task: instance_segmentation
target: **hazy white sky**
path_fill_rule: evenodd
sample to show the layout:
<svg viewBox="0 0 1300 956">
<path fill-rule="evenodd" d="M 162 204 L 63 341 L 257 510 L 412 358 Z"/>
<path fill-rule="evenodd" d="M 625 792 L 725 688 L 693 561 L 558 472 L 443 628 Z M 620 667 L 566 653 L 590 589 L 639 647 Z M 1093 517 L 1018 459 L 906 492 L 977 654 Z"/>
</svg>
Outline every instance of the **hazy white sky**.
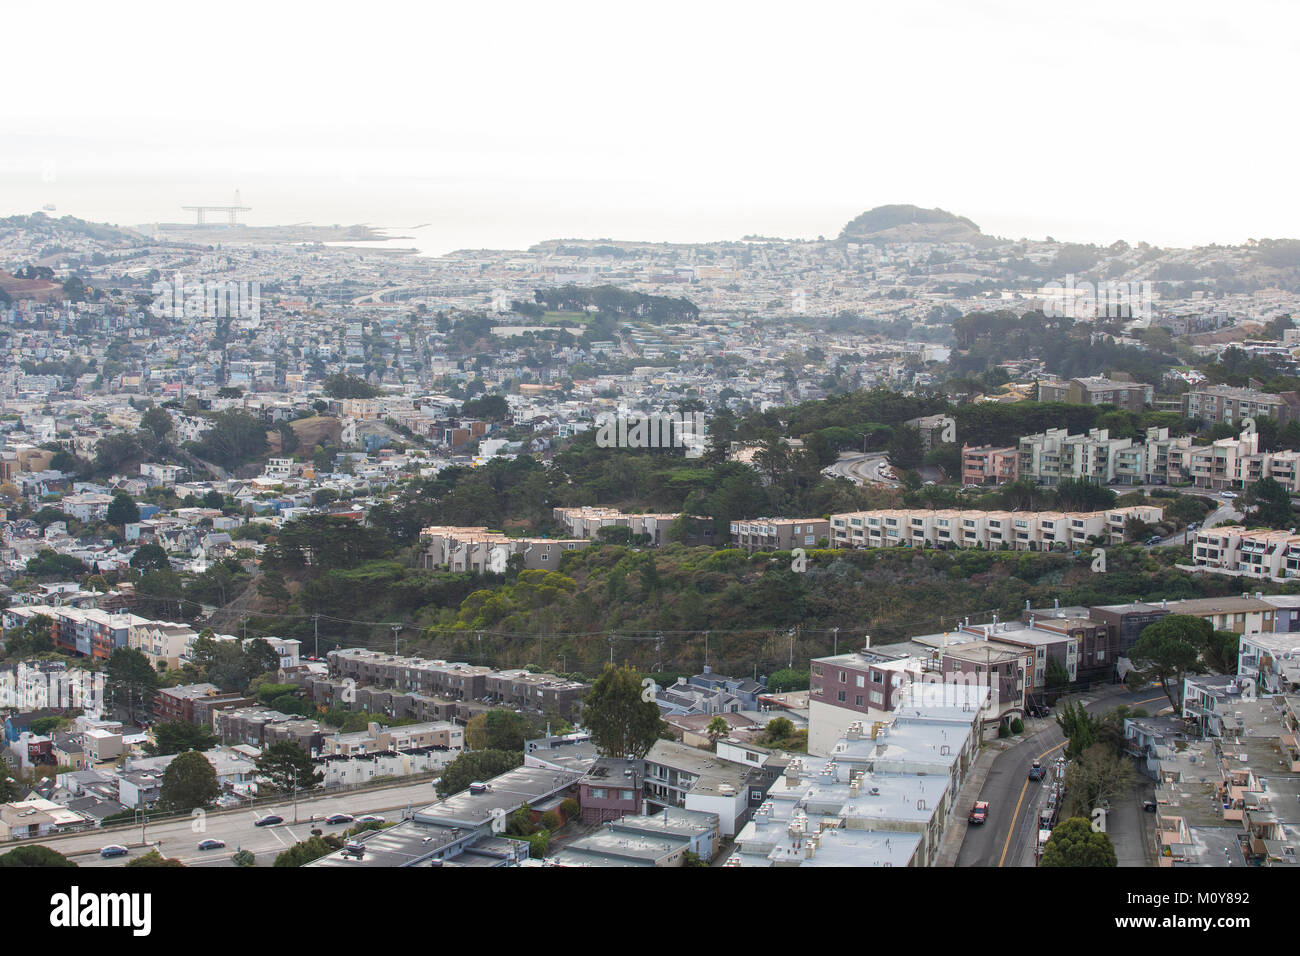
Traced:
<svg viewBox="0 0 1300 956">
<path fill-rule="evenodd" d="M 757 2 L 555 3 L 252 3 L 235 0 L 218 6 L 165 3 L 10 5 L 6 12 L 8 94 L 0 102 L 0 213 L 29 212 L 50 201 L 59 212 L 125 224 L 182 220 L 181 204 L 227 202 L 238 187 L 253 223 L 362 222 L 403 227 L 428 222 L 443 246 L 518 246 L 560 236 L 684 241 L 735 238 L 747 233 L 805 237 L 836 234 L 847 219 L 873 205 L 904 201 L 969 215 L 988 233 L 1105 242 L 1120 238 L 1176 245 L 1300 235 L 1300 193 L 1291 188 L 1297 137 L 1292 105 L 1300 6 L 1289 2 L 955 2 L 761 3 Z"/>
</svg>

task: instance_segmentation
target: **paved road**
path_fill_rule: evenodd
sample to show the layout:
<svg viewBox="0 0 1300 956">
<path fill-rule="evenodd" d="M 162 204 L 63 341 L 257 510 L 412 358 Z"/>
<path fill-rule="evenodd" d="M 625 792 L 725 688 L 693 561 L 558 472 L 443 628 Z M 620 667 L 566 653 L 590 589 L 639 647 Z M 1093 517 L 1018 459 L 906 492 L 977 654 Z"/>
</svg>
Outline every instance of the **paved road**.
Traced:
<svg viewBox="0 0 1300 956">
<path fill-rule="evenodd" d="M 889 465 L 887 455 L 883 452 L 872 453 L 841 453 L 840 459 L 823 470 L 823 473 L 835 477 L 844 477 L 857 484 L 875 484 L 891 487 L 898 487 L 900 482 L 885 476 Z"/>
<path fill-rule="evenodd" d="M 1026 777 L 1032 762 L 1037 759 L 1049 767 L 1063 751 L 1065 739 L 1054 718 L 1029 721 L 1026 736 L 997 757 L 978 798 L 990 802 L 988 821 L 983 825 L 969 828 L 957 860 L 957 866 L 1032 866 L 1038 827 L 1038 810 L 1045 804 L 1051 781 L 1033 782 Z M 1149 688 L 1134 692 L 1108 688 L 1103 691 L 1080 696 L 1089 713 L 1104 713 L 1122 704 L 1144 708 L 1153 714 L 1168 706 L 1168 699 L 1160 692 Z M 1133 857 L 1127 846 L 1121 860 Z"/>
<path fill-rule="evenodd" d="M 1236 501 L 1223 502 L 1215 511 L 1208 515 L 1202 524 L 1203 528 L 1209 528 L 1227 521 L 1240 521 L 1244 519 L 1244 514 L 1235 508 Z M 1161 540 L 1157 547 L 1184 546 L 1188 543 L 1189 537 L 1188 532 L 1184 530 Z"/>
<path fill-rule="evenodd" d="M 380 789 L 357 791 L 316 798 L 298 799 L 298 824 L 294 824 L 293 801 L 247 809 L 208 813 L 201 821 L 175 817 L 144 827 L 148 848 L 141 845 L 141 828 L 98 830 L 67 835 L 41 838 L 38 842 L 68 856 L 82 866 L 121 866 L 157 845 L 163 856 L 179 858 L 187 865 L 231 865 L 231 857 L 237 848 L 253 851 L 258 866 L 270 866 L 277 854 L 309 836 L 314 825 L 328 832 L 344 832 L 349 825 L 327 826 L 320 821 L 333 813 L 344 812 L 355 815 L 377 813 L 394 822 L 405 808 L 426 806 L 436 800 L 431 781 L 427 780 Z M 116 843 L 129 847 L 131 856 L 102 859 L 98 854 L 101 847 Z M 253 826 L 255 819 L 274 813 L 289 821 L 284 824 L 260 828 Z M 226 841 L 227 848 L 208 851 L 197 851 L 198 841 L 211 838 Z M 9 846 L 0 842 L 0 852 Z M 318 822 L 310 822 L 314 814 Z"/>
</svg>

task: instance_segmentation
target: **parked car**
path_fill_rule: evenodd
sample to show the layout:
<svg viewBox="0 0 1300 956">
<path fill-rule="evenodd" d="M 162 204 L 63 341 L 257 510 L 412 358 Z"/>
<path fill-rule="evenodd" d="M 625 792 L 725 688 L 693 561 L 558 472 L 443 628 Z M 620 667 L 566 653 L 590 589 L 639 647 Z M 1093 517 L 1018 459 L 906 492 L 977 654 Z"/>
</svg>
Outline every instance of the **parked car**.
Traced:
<svg viewBox="0 0 1300 956">
<path fill-rule="evenodd" d="M 255 821 L 254 826 L 261 827 L 279 824 L 284 822 L 283 817 L 272 814 L 263 817 Z"/>
<path fill-rule="evenodd" d="M 1029 704 L 1026 709 L 1028 716 L 1035 718 L 1045 718 L 1050 716 L 1050 708 L 1045 705 L 1039 704 Z"/>
<path fill-rule="evenodd" d="M 375 822 L 382 823 L 386 821 L 384 816 L 376 814 L 365 814 L 355 818 L 355 822 L 360 823 L 368 823 Z"/>
<path fill-rule="evenodd" d="M 982 824 L 986 822 L 988 812 L 990 804 L 986 801 L 976 801 L 968 818 L 969 824 Z"/>
<path fill-rule="evenodd" d="M 1143 801 L 1143 811 L 1154 813 L 1157 809 L 1157 801 L 1150 799 Z"/>
<path fill-rule="evenodd" d="M 1158 545 L 1162 540 L 1161 535 L 1153 535 L 1146 540 L 1145 545 L 1150 546 Z"/>
<path fill-rule="evenodd" d="M 1235 499 L 1238 497 L 1237 493 L 1230 491 L 1224 491 L 1220 493 L 1220 497 L 1230 500 Z"/>
<path fill-rule="evenodd" d="M 1038 761 L 1034 761 L 1028 772 L 1028 779 L 1032 781 L 1039 781 L 1045 778 L 1046 771 Z"/>
<path fill-rule="evenodd" d="M 101 857 L 108 858 L 128 855 L 129 851 L 127 847 L 120 845 L 110 845 L 103 847 L 100 851 Z"/>
<path fill-rule="evenodd" d="M 227 845 L 224 841 L 217 839 L 206 839 L 199 842 L 197 846 L 198 850 L 204 851 L 223 848 Z"/>
<path fill-rule="evenodd" d="M 346 813 L 336 813 L 329 816 L 325 819 L 325 823 L 331 825 L 336 825 L 350 823 L 354 822 L 354 817 Z"/>
</svg>

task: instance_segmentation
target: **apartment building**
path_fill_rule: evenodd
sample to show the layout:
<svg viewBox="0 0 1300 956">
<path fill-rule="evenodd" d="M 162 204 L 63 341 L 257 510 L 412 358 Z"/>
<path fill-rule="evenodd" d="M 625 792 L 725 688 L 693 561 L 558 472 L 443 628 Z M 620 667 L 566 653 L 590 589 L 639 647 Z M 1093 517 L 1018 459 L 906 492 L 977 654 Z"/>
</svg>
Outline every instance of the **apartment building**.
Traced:
<svg viewBox="0 0 1300 956">
<path fill-rule="evenodd" d="M 217 711 L 214 715 L 214 731 L 225 745 L 247 745 L 261 748 L 282 742 L 292 742 L 310 754 L 318 752 L 330 730 L 315 720 L 258 706 L 250 707 L 238 707 Z"/>
<path fill-rule="evenodd" d="M 1247 531 L 1239 525 L 1199 530 L 1196 535 L 1193 547 L 1193 559 L 1195 566 L 1208 570 L 1236 573 L 1246 577 L 1276 580 L 1285 580 L 1300 575 L 1300 536 L 1290 531 L 1262 530 Z"/>
<path fill-rule="evenodd" d="M 1277 608 L 1258 597 L 1243 593 L 1241 597 L 1214 597 L 1162 602 L 1161 606 L 1171 614 L 1189 615 L 1199 617 L 1209 622 L 1215 630 L 1235 632 L 1239 634 L 1255 634 L 1275 631 Z"/>
<path fill-rule="evenodd" d="M 950 416 L 939 414 L 928 416 L 924 416 L 906 421 L 905 425 L 914 429 L 920 434 L 923 452 L 928 453 L 943 442 L 943 433 L 952 421 Z"/>
<path fill-rule="evenodd" d="M 1152 404 L 1154 389 L 1152 385 L 1125 380 L 1119 380 L 1098 376 L 1071 379 L 1067 385 L 1065 401 L 1072 404 L 1101 405 L 1112 405 L 1128 411 L 1140 412 Z"/>
<path fill-rule="evenodd" d="M 366 730 L 352 733 L 337 733 L 324 738 L 320 747 L 320 754 L 328 756 L 355 756 L 390 751 L 405 751 L 428 748 L 459 752 L 464 749 L 464 728 L 449 721 L 435 721 L 386 728 L 375 722 L 369 723 Z"/>
<path fill-rule="evenodd" d="M 1282 425 L 1300 417 L 1300 393 L 1292 392 L 1273 394 L 1250 388 L 1202 384 L 1194 387 L 1183 395 L 1183 416 L 1190 419 L 1198 419 L 1210 425 L 1221 423 L 1238 423 L 1244 418 L 1270 417 Z"/>
<path fill-rule="evenodd" d="M 5 627 L 20 627 L 37 617 L 46 617 L 50 622 L 50 635 L 57 651 L 73 656 L 89 657 L 98 660 L 107 660 L 117 648 L 128 647 L 131 627 L 149 623 L 148 619 L 124 612 L 113 612 L 99 608 L 82 608 L 70 606 L 28 605 L 6 609 L 3 616 Z"/>
<path fill-rule="evenodd" d="M 1114 676 L 1118 652 L 1118 636 L 1113 633 L 1109 623 L 1093 613 L 1092 609 L 1081 607 L 1062 608 L 1058 606 L 1051 608 L 1025 608 L 1020 619 L 1033 630 L 1056 635 L 1065 640 L 1066 644 L 1047 644 L 1046 658 L 1054 658 L 1070 672 L 1072 682 L 1087 683 L 1111 680 Z M 1046 660 L 1036 656 L 1033 673 L 1032 690 L 1027 689 L 1027 693 L 1036 696 L 1045 692 Z M 1072 647 L 1074 651 L 1072 663 L 1069 656 Z"/>
<path fill-rule="evenodd" d="M 554 521 L 567 529 L 573 539 L 593 539 L 603 527 L 627 527 L 634 536 L 645 535 L 652 546 L 660 546 L 667 543 L 669 530 L 679 514 L 630 514 L 612 508 L 594 507 L 558 507 L 553 510 Z"/>
<path fill-rule="evenodd" d="M 180 666 L 181 658 L 185 656 L 199 634 L 187 625 L 163 621 L 141 620 L 130 627 L 128 634 L 128 646 L 144 654 L 155 668 L 161 671 Z"/>
<path fill-rule="evenodd" d="M 590 546 L 587 539 L 514 538 L 479 527 L 432 526 L 420 531 L 427 545 L 421 556 L 422 567 L 426 569 L 444 568 L 456 572 L 503 573 L 512 557 L 522 556 L 524 570 L 558 570 L 562 553 Z"/>
<path fill-rule="evenodd" d="M 957 794 L 980 746 L 979 700 L 943 701 L 914 685 L 900 702 L 899 712 L 876 722 L 852 721 L 821 757 L 795 757 L 769 788 L 767 796 L 735 838 L 736 850 L 727 866 L 933 866 Z"/>
<path fill-rule="evenodd" d="M 1162 507 L 1141 505 L 1090 512 L 992 512 L 952 509 L 935 510 L 921 509 L 913 510 L 891 509 L 830 515 L 830 544 L 834 548 L 915 547 L 1004 549 L 1034 551 L 1085 547 L 1090 540 L 1098 538 L 1114 543 L 1124 541 L 1126 521 L 1132 517 L 1153 525 L 1163 517 Z"/>
<path fill-rule="evenodd" d="M 1193 447 L 1186 451 L 1187 472 L 1197 486 L 1214 490 L 1242 489 L 1265 477 L 1274 478 L 1292 493 L 1300 493 L 1300 452 L 1286 450 L 1271 452 L 1258 452 L 1258 433 L 1244 433 L 1237 437 L 1217 440 L 1210 445 Z"/>
<path fill-rule="evenodd" d="M 576 714 L 590 686 L 549 674 L 516 670 L 500 671 L 484 666 L 394 655 L 358 648 L 332 650 L 328 656 L 332 675 L 354 681 L 358 696 L 362 687 L 390 689 L 396 695 L 414 693 L 456 701 L 477 701 L 485 704 L 502 705 L 545 713 L 553 712 L 566 719 Z"/>
<path fill-rule="evenodd" d="M 1039 484 L 1053 486 L 1066 479 L 1087 480 L 1103 484 L 1130 484 L 1159 483 L 1182 480 L 1185 456 L 1192 449 L 1190 436 L 1171 437 L 1167 428 L 1148 428 L 1144 440 L 1136 441 L 1130 438 L 1112 438 L 1107 429 L 1093 429 L 1084 434 L 1070 434 L 1064 427 L 1022 437 L 1018 447 L 1018 472 L 1020 476 Z"/>
<path fill-rule="evenodd" d="M 1237 674 L 1240 678 L 1253 681 L 1255 695 L 1294 694 L 1300 689 L 1300 634 L 1290 633 L 1269 632 L 1242 635 L 1239 641 Z"/>
<path fill-rule="evenodd" d="M 1014 446 L 1000 447 L 991 445 L 977 446 L 963 445 L 961 456 L 963 485 L 998 485 L 1018 480 L 1018 453 Z"/>
<path fill-rule="evenodd" d="M 224 693 L 216 685 L 209 683 L 197 683 L 189 685 L 179 685 L 158 690 L 154 702 L 154 712 L 158 722 L 183 721 L 211 726 L 210 720 L 203 720 L 203 713 L 199 707 L 200 700 L 210 705 L 220 703 L 236 706 L 253 702 L 236 693 Z"/>
<path fill-rule="evenodd" d="M 730 529 L 732 544 L 749 551 L 764 550 L 789 550 L 797 547 L 806 548 L 816 547 L 819 541 L 830 538 L 830 522 L 826 519 L 796 518 L 760 518 L 732 522 Z"/>
<path fill-rule="evenodd" d="M 919 679 L 925 668 L 924 661 L 912 654 L 865 648 L 847 653 L 812 659 L 810 664 L 809 719 L 808 753 L 825 755 L 836 741 L 842 737 L 851 723 L 857 720 L 885 720 L 897 706 L 906 687 L 912 680 Z"/>
</svg>

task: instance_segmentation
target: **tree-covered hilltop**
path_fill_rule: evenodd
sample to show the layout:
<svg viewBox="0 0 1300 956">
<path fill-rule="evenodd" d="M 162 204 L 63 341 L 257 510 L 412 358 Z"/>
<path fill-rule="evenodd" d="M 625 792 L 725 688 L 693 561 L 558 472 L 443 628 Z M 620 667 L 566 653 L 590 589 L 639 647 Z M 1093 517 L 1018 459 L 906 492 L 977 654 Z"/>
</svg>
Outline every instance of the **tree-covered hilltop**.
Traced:
<svg viewBox="0 0 1300 956">
<path fill-rule="evenodd" d="M 839 238 L 843 240 L 872 240 L 883 234 L 903 230 L 909 227 L 920 227 L 919 235 L 933 233 L 934 238 L 941 236 L 946 239 L 958 238 L 963 234 L 974 236 L 980 235 L 980 228 L 973 221 L 938 208 L 926 209 L 911 204 L 896 204 L 876 207 L 861 214 L 845 225 Z"/>
<path fill-rule="evenodd" d="M 698 321 L 700 308 L 685 297 L 658 296 L 625 290 L 611 285 L 583 287 L 570 284 L 559 288 L 536 289 L 534 297 L 537 305 L 551 311 L 593 312 L 629 319 L 646 319 L 654 323 Z"/>
</svg>

